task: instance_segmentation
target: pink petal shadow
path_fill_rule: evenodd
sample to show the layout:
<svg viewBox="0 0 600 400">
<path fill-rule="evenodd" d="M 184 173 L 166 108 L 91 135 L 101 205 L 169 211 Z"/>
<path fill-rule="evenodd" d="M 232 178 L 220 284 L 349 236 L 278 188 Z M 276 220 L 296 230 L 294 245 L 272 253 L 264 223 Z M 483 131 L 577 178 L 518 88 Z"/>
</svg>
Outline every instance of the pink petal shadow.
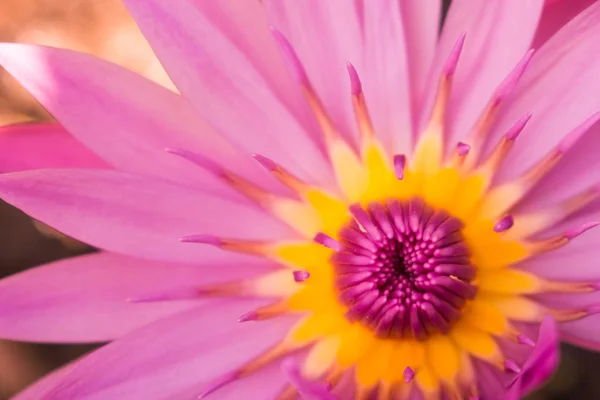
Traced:
<svg viewBox="0 0 600 400">
<path fill-rule="evenodd" d="M 55 123 L 25 123 L 0 127 L 0 172 L 11 172 L 34 169 L 47 168 L 110 168 L 107 163 L 72 137 L 63 127 Z"/>
</svg>

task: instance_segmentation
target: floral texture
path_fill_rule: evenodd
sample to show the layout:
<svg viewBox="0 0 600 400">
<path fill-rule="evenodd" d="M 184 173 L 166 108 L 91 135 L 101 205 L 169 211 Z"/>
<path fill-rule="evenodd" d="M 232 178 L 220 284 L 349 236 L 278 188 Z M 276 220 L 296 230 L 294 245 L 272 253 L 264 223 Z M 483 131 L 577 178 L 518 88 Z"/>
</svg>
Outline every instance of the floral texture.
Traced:
<svg viewBox="0 0 600 400">
<path fill-rule="evenodd" d="M 0 44 L 0 63 L 55 116 L 61 125 L 50 128 L 77 150 L 82 142 L 81 158 L 24 164 L 16 158 L 8 171 L 42 168 L 0 175 L 0 197 L 58 231 L 100 248 L 102 252 L 41 267 L 0 282 L 0 335 L 7 338 L 46 341 L 115 341 L 24 391 L 18 399 L 209 398 L 265 398 L 490 399 L 519 398 L 542 383 L 558 364 L 558 338 L 597 349 L 599 271 L 596 266 L 599 181 L 598 134 L 600 74 L 600 4 L 592 1 L 454 0 L 439 34 L 441 4 L 436 0 L 326 1 L 258 1 L 124 0 L 181 94 L 176 94 L 133 73 L 87 55 L 52 48 L 12 44 Z"/>
</svg>

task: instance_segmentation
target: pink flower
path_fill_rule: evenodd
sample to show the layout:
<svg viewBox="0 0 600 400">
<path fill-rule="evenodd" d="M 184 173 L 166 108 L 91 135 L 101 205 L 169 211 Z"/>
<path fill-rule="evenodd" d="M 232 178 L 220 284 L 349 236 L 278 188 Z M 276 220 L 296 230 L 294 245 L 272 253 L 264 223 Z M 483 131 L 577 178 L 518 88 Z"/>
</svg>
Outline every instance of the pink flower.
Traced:
<svg viewBox="0 0 600 400">
<path fill-rule="evenodd" d="M 80 141 L 113 168 L 42 169 L 1 175 L 0 196 L 40 221 L 105 251 L 35 269 L 0 282 L 0 336 L 43 341 L 114 341 L 93 354 L 57 372 L 22 393 L 18 399 L 113 398 L 271 398 L 275 397 L 356 398 L 511 398 L 534 389 L 551 374 L 558 360 L 557 337 L 597 349 L 598 230 L 598 141 L 600 5 L 596 2 L 575 16 L 554 19 L 561 0 L 545 5 L 543 0 L 455 0 L 438 38 L 440 4 L 436 1 L 253 1 L 125 0 L 182 96 L 164 89 L 131 72 L 83 54 L 37 46 L 1 44 L 0 62 Z"/>
</svg>

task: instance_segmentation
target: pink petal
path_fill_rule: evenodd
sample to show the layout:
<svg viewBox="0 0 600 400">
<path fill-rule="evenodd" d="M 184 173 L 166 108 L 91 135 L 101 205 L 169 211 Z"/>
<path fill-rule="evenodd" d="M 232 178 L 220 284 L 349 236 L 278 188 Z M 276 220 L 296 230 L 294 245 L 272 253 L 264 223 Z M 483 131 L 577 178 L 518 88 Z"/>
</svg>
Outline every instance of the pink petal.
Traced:
<svg viewBox="0 0 600 400">
<path fill-rule="evenodd" d="M 383 0 L 366 4 L 363 10 L 363 24 L 364 38 L 363 69 L 358 71 L 362 79 L 367 103 L 376 133 L 386 149 L 390 149 L 392 154 L 404 154 L 410 151 L 412 139 L 412 114 L 409 69 L 409 55 L 403 25 L 404 21 L 399 2 L 395 0 Z"/>
<path fill-rule="evenodd" d="M 287 317 L 252 323 L 239 324 L 236 317 L 260 304 L 256 301 L 243 301 L 225 300 L 220 303 L 203 306 L 162 319 L 107 345 L 74 365 L 61 381 L 56 384 L 52 390 L 45 392 L 45 399 L 81 398 L 112 399 L 145 399 L 182 398 L 182 394 L 196 393 L 195 397 L 214 381 L 233 372 L 247 362 L 278 343 L 295 322 L 295 318 Z M 220 398 L 217 391 L 213 398 Z"/>
<path fill-rule="evenodd" d="M 515 212 L 528 212 L 538 210 L 542 207 L 552 205 L 575 196 L 600 184 L 600 158 L 597 151 L 600 146 L 600 123 L 596 123 L 592 128 L 588 130 L 570 150 L 564 155 L 562 160 L 542 179 L 517 207 Z"/>
<path fill-rule="evenodd" d="M 0 337 L 13 340 L 55 342 L 95 342 L 112 340 L 159 318 L 200 304 L 194 301 L 139 303 L 130 303 L 125 299 L 185 286 L 197 286 L 256 276 L 271 269 L 267 263 L 260 261 L 230 264 L 225 259 L 218 263 L 190 265 L 145 261 L 114 254 L 102 252 L 58 261 L 0 280 Z"/>
<path fill-rule="evenodd" d="M 559 345 L 558 328 L 556 321 L 553 318 L 546 316 L 540 325 L 539 334 L 536 343 L 527 360 L 522 366 L 522 370 L 517 379 L 522 393 L 527 394 L 547 381 L 554 373 L 559 363 L 560 353 Z"/>
<path fill-rule="evenodd" d="M 546 2 L 538 28 L 533 43 L 533 48 L 539 48 L 561 28 L 572 19 L 590 5 L 597 0 L 546 0 Z"/>
<path fill-rule="evenodd" d="M 221 250 L 207 245 L 180 242 L 179 238 L 192 234 L 211 234 L 238 239 L 257 240 L 283 240 L 294 237 L 289 227 L 255 206 L 240 204 L 168 182 L 118 172 L 98 170 L 40 170 L 0 175 L 0 198 L 22 210 L 34 218 L 69 236 L 103 249 L 144 258 L 184 262 L 211 261 L 223 259 L 225 253 Z"/>
<path fill-rule="evenodd" d="M 296 118 L 298 113 L 283 100 L 277 83 L 283 81 L 283 77 L 264 72 L 270 66 L 275 48 L 274 40 L 268 37 L 268 28 L 259 2 L 224 1 L 220 2 L 195 2 L 188 0 L 173 0 L 168 2 L 153 0 L 126 0 L 125 3 L 180 92 L 194 105 L 201 116 L 233 144 L 244 152 L 262 154 L 282 163 L 301 178 L 320 183 L 331 183 L 333 179 L 330 167 L 323 153 L 309 136 L 304 125 Z M 284 73 L 281 60 L 274 65 L 280 75 Z M 277 76 L 278 80 L 274 83 L 269 76 Z"/>
<path fill-rule="evenodd" d="M 444 63 L 456 41 L 462 33 L 466 32 L 466 40 L 454 78 L 447 120 L 447 135 L 450 147 L 454 146 L 472 127 L 491 97 L 492 93 L 529 49 L 543 5 L 543 0 L 454 0 L 451 5 L 443 28 L 431 71 L 426 105 L 420 119 L 421 129 L 427 121 Z"/>
<path fill-rule="evenodd" d="M 298 55 L 307 72 L 309 79 L 341 134 L 351 139 L 356 139 L 358 133 L 350 99 L 350 86 L 347 79 L 346 63 L 351 62 L 359 72 L 363 71 L 364 56 L 359 11 L 354 1 L 341 0 L 319 1 L 321 0 L 295 1 L 264 0 L 264 4 L 271 24 L 285 35 Z"/>
<path fill-rule="evenodd" d="M 410 81 L 413 127 L 416 123 L 421 109 L 428 75 L 435 52 L 438 37 L 442 8 L 442 2 L 438 0 L 426 0 L 422 1 L 406 0 L 400 1 L 403 24 Z"/>
<path fill-rule="evenodd" d="M 104 161 L 73 138 L 64 128 L 57 124 L 51 123 L 27 123 L 0 127 L 0 172 L 12 172 L 31 169 L 48 168 L 110 168 Z"/>
<path fill-rule="evenodd" d="M 72 134 L 86 146 L 116 168 L 128 172 L 146 174 L 232 196 L 232 190 L 207 172 L 176 156 L 165 152 L 164 148 L 180 148 L 207 155 L 248 178 L 272 188 L 280 187 L 262 171 L 250 157 L 242 155 L 198 118 L 196 113 L 182 97 L 132 72 L 111 63 L 86 55 L 70 51 L 38 46 L 5 43 L 0 45 L 0 65 L 8 70 Z"/>
<path fill-rule="evenodd" d="M 557 146 L 560 140 L 594 114 L 600 110 L 600 97 L 596 96 L 600 89 L 600 82 L 597 78 L 600 68 L 600 54 L 595 50 L 600 39 L 600 3 L 595 3 L 563 28 L 542 47 L 534 57 L 515 91 L 513 99 L 500 115 L 498 123 L 491 136 L 490 146 L 494 144 L 513 124 L 525 114 L 532 113 L 533 117 L 511 151 L 499 172 L 498 180 L 503 181 L 515 178 Z"/>
</svg>

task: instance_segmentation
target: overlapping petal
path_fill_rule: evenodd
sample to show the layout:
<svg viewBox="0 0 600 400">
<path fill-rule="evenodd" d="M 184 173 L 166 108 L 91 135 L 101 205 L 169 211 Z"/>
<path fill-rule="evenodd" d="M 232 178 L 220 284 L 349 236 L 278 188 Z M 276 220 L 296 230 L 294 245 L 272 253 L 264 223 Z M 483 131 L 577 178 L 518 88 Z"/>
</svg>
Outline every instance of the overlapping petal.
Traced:
<svg viewBox="0 0 600 400">
<path fill-rule="evenodd" d="M 109 168 L 107 163 L 72 137 L 62 126 L 54 123 L 26 123 L 22 124 L 0 127 L 0 172 L 4 173 L 31 169 L 72 167 L 79 168 Z"/>
<path fill-rule="evenodd" d="M 126 0 L 125 3 L 180 92 L 193 104 L 200 115 L 235 146 L 248 154 L 260 153 L 280 162 L 285 161 L 290 170 L 300 177 L 316 183 L 327 184 L 332 182 L 331 169 L 323 153 L 291 109 L 281 100 L 280 95 L 261 67 L 269 62 L 256 60 L 260 54 L 258 42 L 250 46 L 248 36 L 261 38 L 267 57 L 272 57 L 274 39 L 266 40 L 268 27 L 260 14 L 262 5 L 258 2 L 227 1 L 223 2 L 194 2 L 187 0 L 176 0 L 167 2 L 154 0 Z M 257 31 L 249 31 L 245 24 L 256 27 Z M 229 14 L 235 15 L 236 19 L 226 19 Z"/>
<path fill-rule="evenodd" d="M 502 111 L 498 122 L 491 136 L 490 146 L 497 142 L 501 136 L 518 120 L 528 113 L 532 113 L 533 117 L 508 156 L 499 172 L 499 181 L 505 181 L 517 177 L 548 153 L 571 131 L 600 110 L 600 98 L 596 95 L 600 89 L 600 82 L 597 78 L 600 68 L 600 54 L 594 50 L 600 37 L 600 3 L 596 3 L 571 21 L 539 49 L 516 89 L 509 106 Z"/>
<path fill-rule="evenodd" d="M 75 398 L 80 399 L 105 398 L 189 398 L 196 398 L 212 382 L 234 372 L 244 364 L 276 344 L 295 321 L 294 317 L 283 317 L 257 323 L 237 323 L 237 317 L 257 305 L 257 301 L 239 301 L 229 300 L 196 308 L 162 319 L 100 349 L 75 365 L 49 390 L 45 391 L 43 399 Z"/>
<path fill-rule="evenodd" d="M 429 115 L 434 96 L 444 63 L 457 39 L 462 33 L 466 33 L 466 40 L 455 75 L 448 113 L 446 131 L 450 146 L 454 146 L 457 141 L 470 130 L 490 99 L 494 90 L 525 54 L 530 47 L 543 6 L 543 0 L 456 0 L 452 3 L 445 21 L 433 63 L 426 100 L 427 102 L 420 119 L 420 127 L 423 127 Z"/>
<path fill-rule="evenodd" d="M 351 105 L 346 67 L 347 62 L 353 63 L 360 73 L 364 64 L 364 49 L 359 10 L 360 6 L 357 2 L 341 0 L 326 1 L 312 0 L 300 2 L 289 2 L 273 0 L 268 0 L 264 2 L 270 24 L 283 33 L 290 42 L 301 60 L 311 82 L 341 134 L 350 139 L 356 139 L 358 134 Z"/>
<path fill-rule="evenodd" d="M 223 259 L 227 253 L 208 245 L 183 243 L 178 240 L 182 237 L 193 234 L 211 234 L 250 240 L 279 240 L 295 237 L 290 228 L 256 206 L 239 204 L 222 198 L 164 181 L 113 171 L 73 169 L 69 170 L 39 170 L 0 175 L 0 198 L 19 208 L 34 218 L 69 236 L 102 249 L 144 258 L 183 262 L 214 261 Z"/>
<path fill-rule="evenodd" d="M 205 155 L 246 177 L 274 189 L 280 188 L 251 158 L 249 154 L 242 155 L 238 152 L 199 118 L 191 106 L 180 96 L 132 72 L 113 64 L 81 53 L 39 46 L 6 43 L 0 45 L 0 66 L 5 68 L 72 134 L 86 146 L 116 168 L 128 172 L 145 174 L 239 198 L 229 187 L 220 182 L 209 173 L 176 156 L 165 152 L 165 148 L 180 148 Z"/>
<path fill-rule="evenodd" d="M 196 265 L 146 261 L 109 253 L 102 252 L 63 260 L 28 270 L 0 281 L 0 338 L 17 340 L 52 342 L 95 342 L 112 340 L 159 318 L 199 305 L 197 301 L 154 302 L 148 303 L 130 303 L 126 299 L 181 287 L 198 286 L 255 276 L 271 269 L 268 263 L 259 260 L 242 264 L 236 263 L 230 264 L 225 260 L 207 265 L 201 261 Z"/>
<path fill-rule="evenodd" d="M 597 0 L 546 0 L 545 6 L 542 15 L 533 43 L 533 48 L 539 48 L 561 28 L 567 23 L 581 12 L 587 7 L 594 3 Z"/>
</svg>

